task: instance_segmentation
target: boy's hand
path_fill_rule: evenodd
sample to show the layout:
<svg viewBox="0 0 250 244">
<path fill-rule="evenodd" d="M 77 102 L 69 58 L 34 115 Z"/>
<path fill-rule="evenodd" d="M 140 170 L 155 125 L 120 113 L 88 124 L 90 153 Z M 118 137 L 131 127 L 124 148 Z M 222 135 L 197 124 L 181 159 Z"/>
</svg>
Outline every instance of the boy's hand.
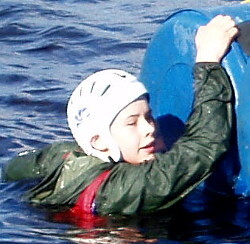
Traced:
<svg viewBox="0 0 250 244">
<path fill-rule="evenodd" d="M 220 62 L 223 57 L 226 53 L 231 43 L 234 39 L 238 33 L 238 29 L 233 19 L 229 16 L 218 15 L 211 20 L 208 24 L 199 28 L 197 32 L 195 40 L 197 49 L 196 62 Z"/>
</svg>

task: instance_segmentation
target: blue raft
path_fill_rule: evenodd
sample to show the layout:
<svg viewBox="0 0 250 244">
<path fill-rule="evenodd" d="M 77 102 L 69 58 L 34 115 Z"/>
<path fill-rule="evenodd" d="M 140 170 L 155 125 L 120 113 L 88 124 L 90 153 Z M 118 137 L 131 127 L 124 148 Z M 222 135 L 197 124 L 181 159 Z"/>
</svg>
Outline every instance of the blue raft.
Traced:
<svg viewBox="0 0 250 244">
<path fill-rule="evenodd" d="M 145 83 L 151 95 L 151 105 L 155 115 L 160 120 L 164 121 L 166 130 L 162 132 L 168 136 L 170 145 L 182 134 L 184 124 L 191 110 L 193 98 L 193 87 L 192 68 L 195 61 L 195 52 L 194 38 L 198 27 L 205 24 L 211 19 L 218 14 L 224 14 L 231 15 L 236 21 L 239 24 L 250 20 L 250 4 L 242 4 L 229 7 L 222 7 L 205 11 L 188 9 L 179 11 L 169 16 L 165 22 L 156 33 L 152 39 L 149 45 L 145 55 L 140 76 L 141 81 Z M 233 135 L 232 146 L 221 165 L 206 182 L 206 186 L 216 192 L 224 194 L 231 194 L 242 197 L 246 197 L 250 196 L 250 60 L 249 56 L 238 42 L 234 42 L 228 54 L 223 60 L 223 66 L 227 71 L 232 81 L 234 87 L 236 100 L 235 106 L 236 120 L 236 127 Z"/>
</svg>

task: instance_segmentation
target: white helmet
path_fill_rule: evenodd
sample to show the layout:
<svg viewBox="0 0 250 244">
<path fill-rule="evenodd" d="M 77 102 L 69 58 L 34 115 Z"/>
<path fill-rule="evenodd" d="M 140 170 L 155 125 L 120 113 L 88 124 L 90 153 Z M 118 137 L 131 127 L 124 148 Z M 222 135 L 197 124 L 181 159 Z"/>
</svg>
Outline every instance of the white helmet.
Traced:
<svg viewBox="0 0 250 244">
<path fill-rule="evenodd" d="M 110 159 L 102 152 L 93 148 L 91 144 L 91 139 L 96 135 L 100 135 L 108 143 L 110 151 L 110 157 L 117 163 L 121 158 L 121 153 L 119 147 L 112 137 L 110 131 L 110 126 L 115 118 L 119 113 L 123 109 L 129 104 L 141 96 L 148 93 L 144 85 L 140 82 L 133 75 L 121 70 L 110 69 L 97 72 L 82 81 L 72 94 L 68 103 L 67 112 L 69 127 L 76 141 L 86 154 L 95 156 L 105 161 L 110 161 Z"/>
</svg>

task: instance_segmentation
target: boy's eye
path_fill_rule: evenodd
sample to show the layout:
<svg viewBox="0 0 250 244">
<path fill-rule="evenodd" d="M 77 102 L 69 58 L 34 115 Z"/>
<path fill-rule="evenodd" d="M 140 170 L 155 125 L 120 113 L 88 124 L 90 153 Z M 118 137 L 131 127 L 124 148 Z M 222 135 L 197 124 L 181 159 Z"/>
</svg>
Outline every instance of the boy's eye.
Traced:
<svg viewBox="0 0 250 244">
<path fill-rule="evenodd" d="M 137 124 L 137 122 L 135 121 L 131 121 L 126 124 L 129 126 L 133 126 Z"/>
</svg>

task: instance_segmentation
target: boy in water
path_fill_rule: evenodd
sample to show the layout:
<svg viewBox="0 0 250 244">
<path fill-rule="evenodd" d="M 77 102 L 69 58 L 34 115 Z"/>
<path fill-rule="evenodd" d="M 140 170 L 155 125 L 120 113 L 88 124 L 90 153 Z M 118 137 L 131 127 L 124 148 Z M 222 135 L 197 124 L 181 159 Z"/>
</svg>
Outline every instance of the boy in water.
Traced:
<svg viewBox="0 0 250 244">
<path fill-rule="evenodd" d="M 228 48 L 238 32 L 234 21 L 228 16 L 218 15 L 205 26 L 200 27 L 196 36 L 197 55 L 194 69 L 195 87 L 195 96 L 194 107 L 186 126 L 186 130 L 184 134 L 173 146 L 168 152 L 156 152 L 161 149 L 156 138 L 156 127 L 148 102 L 149 96 L 143 84 L 138 81 L 135 77 L 123 71 L 117 70 L 106 70 L 95 73 L 82 82 L 73 93 L 68 104 L 68 118 L 69 126 L 77 143 L 58 143 L 50 145 L 43 149 L 24 153 L 10 161 L 6 168 L 6 179 L 15 180 L 27 178 L 42 178 L 41 182 L 26 194 L 25 198 L 37 206 L 48 206 L 52 208 L 68 207 L 70 212 L 85 213 L 98 213 L 102 215 L 115 213 L 124 214 L 145 213 L 167 208 L 179 201 L 210 175 L 214 166 L 229 147 L 230 134 L 232 125 L 232 115 L 233 105 L 232 88 L 227 76 L 220 63 Z"/>
</svg>

